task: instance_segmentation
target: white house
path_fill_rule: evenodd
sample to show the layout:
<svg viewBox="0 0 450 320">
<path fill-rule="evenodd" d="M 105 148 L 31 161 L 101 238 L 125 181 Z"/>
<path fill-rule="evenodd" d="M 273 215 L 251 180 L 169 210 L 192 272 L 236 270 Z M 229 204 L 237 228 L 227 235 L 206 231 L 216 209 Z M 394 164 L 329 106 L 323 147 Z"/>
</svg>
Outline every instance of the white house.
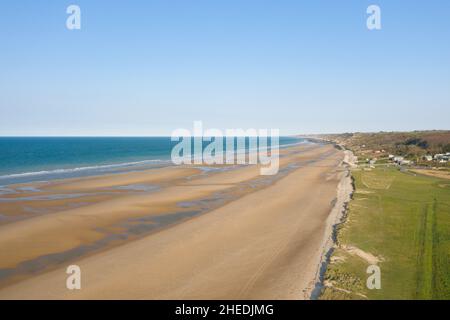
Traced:
<svg viewBox="0 0 450 320">
<path fill-rule="evenodd" d="M 408 165 L 412 164 L 412 161 L 408 160 L 401 160 L 399 164 L 402 165 Z"/>
</svg>

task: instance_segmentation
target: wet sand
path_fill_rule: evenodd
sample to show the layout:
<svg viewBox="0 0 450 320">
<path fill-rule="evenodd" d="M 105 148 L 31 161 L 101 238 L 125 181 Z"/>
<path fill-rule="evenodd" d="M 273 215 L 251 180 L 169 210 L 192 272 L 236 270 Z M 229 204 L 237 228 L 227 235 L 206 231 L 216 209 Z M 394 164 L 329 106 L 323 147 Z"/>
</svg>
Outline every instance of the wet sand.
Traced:
<svg viewBox="0 0 450 320">
<path fill-rule="evenodd" d="M 15 201 L 0 202 L 1 213 L 6 211 L 10 220 L 0 225 L 0 299 L 24 298 L 29 299 L 217 299 L 307 299 L 312 289 L 322 250 L 322 243 L 339 182 L 343 175 L 340 165 L 344 154 L 330 145 L 303 145 L 281 151 L 279 175 L 266 177 L 260 176 L 258 166 L 218 167 L 211 170 L 189 167 L 174 167 L 96 177 L 62 180 L 40 185 L 36 183 L 24 186 L 40 190 L 2 195 L 2 199 L 19 199 Z M 68 290 L 66 286 L 66 267 L 72 264 L 80 265 L 82 272 L 82 290 Z M 47 198 L 43 200 L 28 200 L 37 194 L 41 196 L 81 194 L 78 198 Z M 29 214 L 23 209 L 37 206 L 42 210 Z"/>
</svg>

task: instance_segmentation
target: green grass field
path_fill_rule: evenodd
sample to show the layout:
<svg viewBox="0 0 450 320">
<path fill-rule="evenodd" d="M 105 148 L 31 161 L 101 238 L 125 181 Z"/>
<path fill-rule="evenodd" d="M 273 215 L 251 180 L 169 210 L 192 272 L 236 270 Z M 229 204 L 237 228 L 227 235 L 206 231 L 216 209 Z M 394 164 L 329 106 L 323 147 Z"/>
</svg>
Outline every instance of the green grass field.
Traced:
<svg viewBox="0 0 450 320">
<path fill-rule="evenodd" d="M 338 247 L 333 254 L 325 276 L 326 286 L 320 299 L 450 299 L 450 180 L 445 180 L 402 172 L 395 168 L 381 166 L 369 171 L 356 169 L 352 172 L 356 189 L 352 200 L 349 205 L 347 220 L 338 231 Z M 366 272 L 367 267 L 373 263 L 372 256 L 381 270 L 381 290 L 366 288 L 366 279 L 370 276 Z M 356 253 L 348 248 L 358 248 Z"/>
</svg>

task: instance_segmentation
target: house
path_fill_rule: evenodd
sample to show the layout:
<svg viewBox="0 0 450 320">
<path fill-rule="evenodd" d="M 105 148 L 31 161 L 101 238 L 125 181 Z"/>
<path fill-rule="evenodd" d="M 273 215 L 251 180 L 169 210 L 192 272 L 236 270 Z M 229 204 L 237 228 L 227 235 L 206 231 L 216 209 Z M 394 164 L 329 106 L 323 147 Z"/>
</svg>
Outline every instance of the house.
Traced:
<svg viewBox="0 0 450 320">
<path fill-rule="evenodd" d="M 435 154 L 434 159 L 438 161 L 440 162 L 438 163 L 444 163 L 449 161 L 450 157 L 446 154 Z"/>
<path fill-rule="evenodd" d="M 398 163 L 401 165 L 408 165 L 412 164 L 412 161 L 408 160 L 402 160 Z"/>
<path fill-rule="evenodd" d="M 404 157 L 400 156 L 395 156 L 393 159 L 393 161 L 399 163 L 404 160 Z"/>
<path fill-rule="evenodd" d="M 391 154 L 389 154 L 388 158 L 390 159 L 388 160 L 393 160 L 395 156 Z"/>
<path fill-rule="evenodd" d="M 422 157 L 422 160 L 428 161 L 432 161 L 433 160 L 433 156 L 429 155 L 426 155 Z"/>
</svg>

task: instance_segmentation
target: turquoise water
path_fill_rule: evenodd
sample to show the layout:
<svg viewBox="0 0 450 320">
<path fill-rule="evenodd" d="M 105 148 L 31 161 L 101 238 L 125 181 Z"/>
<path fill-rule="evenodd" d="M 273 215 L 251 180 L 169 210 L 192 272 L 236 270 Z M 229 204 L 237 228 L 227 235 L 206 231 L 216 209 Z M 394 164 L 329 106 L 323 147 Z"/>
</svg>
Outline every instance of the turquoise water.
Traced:
<svg viewBox="0 0 450 320">
<path fill-rule="evenodd" d="M 0 185 L 33 181 L 44 181 L 53 179 L 82 176 L 141 169 L 152 167 L 171 165 L 170 156 L 172 148 L 178 142 L 172 142 L 170 137 L 0 137 Z M 294 137 L 280 137 L 280 147 L 303 142 L 302 140 Z"/>
</svg>

